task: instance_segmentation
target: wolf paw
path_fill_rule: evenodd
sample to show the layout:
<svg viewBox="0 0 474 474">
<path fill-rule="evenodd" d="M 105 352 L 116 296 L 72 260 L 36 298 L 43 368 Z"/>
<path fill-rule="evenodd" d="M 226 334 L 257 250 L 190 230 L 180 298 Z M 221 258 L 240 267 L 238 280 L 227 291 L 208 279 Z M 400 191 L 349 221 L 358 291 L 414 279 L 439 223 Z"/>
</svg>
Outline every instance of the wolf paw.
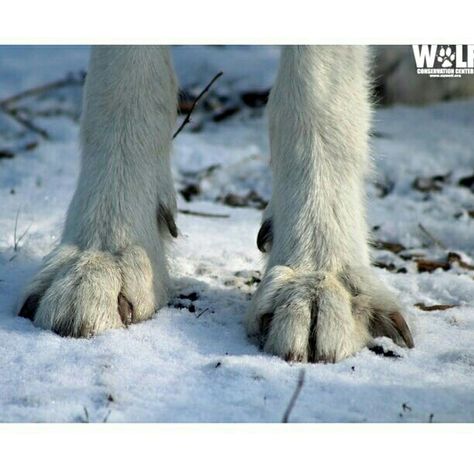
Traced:
<svg viewBox="0 0 474 474">
<path fill-rule="evenodd" d="M 18 315 L 31 319 L 36 326 L 53 331 L 63 336 L 89 337 L 110 328 L 126 327 L 130 324 L 150 318 L 158 306 L 163 305 L 166 291 L 158 292 L 162 301 L 156 301 L 152 267 L 145 251 L 137 246 L 130 247 L 121 252 L 113 254 L 105 251 L 90 250 L 82 251 L 72 245 L 61 245 L 46 258 L 41 270 L 27 288 Z"/>
<path fill-rule="evenodd" d="M 265 352 L 277 355 L 289 361 L 336 362 L 352 355 L 368 344 L 373 337 L 388 336 L 401 346 L 414 347 L 412 336 L 396 302 L 387 289 L 374 278 L 369 269 L 355 269 L 339 274 L 323 272 L 300 272 L 286 266 L 275 266 L 267 272 L 255 294 L 246 317 L 246 326 L 249 336 L 257 338 Z"/>
</svg>

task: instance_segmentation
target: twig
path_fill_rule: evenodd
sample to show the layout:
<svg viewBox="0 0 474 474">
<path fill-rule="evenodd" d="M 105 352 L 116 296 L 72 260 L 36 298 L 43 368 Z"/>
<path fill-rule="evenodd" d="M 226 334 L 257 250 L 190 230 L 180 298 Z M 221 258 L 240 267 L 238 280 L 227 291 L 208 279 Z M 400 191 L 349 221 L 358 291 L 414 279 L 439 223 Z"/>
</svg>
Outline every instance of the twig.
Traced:
<svg viewBox="0 0 474 474">
<path fill-rule="evenodd" d="M 47 131 L 37 126 L 31 121 L 19 115 L 15 109 L 10 109 L 6 107 L 0 107 L 0 111 L 1 111 L 16 121 L 24 127 L 38 134 L 47 140 L 50 138 Z"/>
<path fill-rule="evenodd" d="M 84 79 L 79 80 L 72 77 L 67 77 L 67 78 L 48 83 L 26 90 L 4 99 L 0 101 L 0 108 L 8 108 L 11 104 L 28 97 L 41 94 L 47 92 L 51 90 L 60 88 L 65 87 L 71 85 L 83 85 Z"/>
<path fill-rule="evenodd" d="M 228 218 L 231 216 L 228 214 L 218 214 L 202 212 L 194 211 L 183 209 L 179 209 L 179 212 L 186 215 L 190 215 L 194 216 L 212 218 Z"/>
<path fill-rule="evenodd" d="M 193 102 L 191 107 L 189 111 L 181 124 L 175 133 L 174 133 L 172 138 L 174 139 L 190 121 L 191 115 L 195 107 L 201 98 L 207 93 L 217 79 L 219 79 L 223 74 L 222 70 L 221 72 L 217 73 L 204 89 L 196 98 Z"/>
<path fill-rule="evenodd" d="M 200 312 L 196 317 L 197 320 L 199 318 L 209 310 L 209 308 L 206 308 Z"/>
<path fill-rule="evenodd" d="M 423 233 L 432 241 L 443 250 L 447 250 L 447 248 L 440 240 L 435 237 L 420 223 L 419 222 L 418 226 Z"/>
<path fill-rule="evenodd" d="M 26 128 L 38 134 L 44 138 L 49 140 L 49 135 L 47 131 L 37 126 L 30 120 L 20 115 L 18 109 L 11 106 L 17 102 L 28 97 L 43 94 L 48 91 L 72 85 L 81 85 L 85 82 L 83 78 L 79 79 L 72 77 L 68 77 L 66 78 L 31 88 L 4 99 L 0 100 L 0 111 L 1 111 Z"/>
<path fill-rule="evenodd" d="M 423 311 L 443 311 L 456 307 L 460 306 L 459 305 L 453 304 L 442 304 L 430 305 L 426 305 L 423 303 L 416 303 L 414 306 Z"/>
<path fill-rule="evenodd" d="M 298 380 L 297 385 L 282 419 L 282 423 L 288 423 L 289 417 L 293 409 L 295 404 L 304 384 L 305 376 L 305 369 L 301 369 Z"/>
<path fill-rule="evenodd" d="M 84 423 L 89 423 L 90 421 L 89 414 L 87 409 L 86 406 L 83 406 L 84 414 L 85 414 L 85 418 L 83 420 Z"/>
<path fill-rule="evenodd" d="M 103 423 L 107 423 L 108 420 L 112 410 L 110 409 L 109 409 L 102 421 Z"/>
</svg>

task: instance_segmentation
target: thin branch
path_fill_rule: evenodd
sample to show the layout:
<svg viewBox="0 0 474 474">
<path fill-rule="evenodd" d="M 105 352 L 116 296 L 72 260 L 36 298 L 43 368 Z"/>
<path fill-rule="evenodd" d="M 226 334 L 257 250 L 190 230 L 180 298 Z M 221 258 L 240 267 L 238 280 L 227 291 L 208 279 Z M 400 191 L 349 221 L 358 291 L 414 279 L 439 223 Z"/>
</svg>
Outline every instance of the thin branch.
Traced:
<svg viewBox="0 0 474 474">
<path fill-rule="evenodd" d="M 103 423 L 107 423 L 112 410 L 110 409 L 109 409 L 102 421 Z"/>
<path fill-rule="evenodd" d="M 209 218 L 228 218 L 231 216 L 228 214 L 218 214 L 202 212 L 194 211 L 183 209 L 179 209 L 179 212 L 186 215 L 190 215 L 195 216 Z"/>
<path fill-rule="evenodd" d="M 200 318 L 200 317 L 208 311 L 209 311 L 209 308 L 206 308 L 200 312 L 196 317 L 196 319 Z"/>
<path fill-rule="evenodd" d="M 304 384 L 305 376 L 305 370 L 304 368 L 300 371 L 298 380 L 297 385 L 282 419 L 282 423 L 288 423 L 289 417 L 293 409 L 295 404 Z"/>
<path fill-rule="evenodd" d="M 435 237 L 420 223 L 419 222 L 418 226 L 423 233 L 433 242 L 439 247 L 444 250 L 447 250 L 447 248 L 440 240 Z"/>
<path fill-rule="evenodd" d="M 196 98 L 193 103 L 189 111 L 181 124 L 175 133 L 174 133 L 172 138 L 175 139 L 176 137 L 182 130 L 190 121 L 191 114 L 192 114 L 197 104 L 202 97 L 207 93 L 214 83 L 216 81 L 223 75 L 223 71 L 217 73 L 213 78 L 203 90 Z"/>
<path fill-rule="evenodd" d="M 85 416 L 82 421 L 84 423 L 88 423 L 90 422 L 89 413 L 86 407 L 87 406 L 83 406 L 84 414 Z"/>
<path fill-rule="evenodd" d="M 423 311 L 442 311 L 456 307 L 460 306 L 459 305 L 453 304 L 442 304 L 430 305 L 426 305 L 423 303 L 416 303 L 414 306 L 418 308 Z"/>
<path fill-rule="evenodd" d="M 0 108 L 8 108 L 12 104 L 22 99 L 36 95 L 42 94 L 48 91 L 64 87 L 71 85 L 82 85 L 84 81 L 83 79 L 78 80 L 73 77 L 67 77 L 67 78 L 48 83 L 38 86 L 32 88 L 21 92 L 14 95 L 6 98 L 0 101 Z"/>
<path fill-rule="evenodd" d="M 83 78 L 79 79 L 72 77 L 67 77 L 67 78 L 48 83 L 28 89 L 11 96 L 4 99 L 0 100 L 0 110 L 24 127 L 46 139 L 49 139 L 49 135 L 47 131 L 37 126 L 30 120 L 21 115 L 20 111 L 12 106 L 17 102 L 23 99 L 45 93 L 57 89 L 72 85 L 81 85 L 85 82 Z"/>
<path fill-rule="evenodd" d="M 19 115 L 15 109 L 11 109 L 4 107 L 0 107 L 0 110 L 26 128 L 33 132 L 38 134 L 47 140 L 50 138 L 47 131 L 37 126 L 31 121 Z"/>
</svg>

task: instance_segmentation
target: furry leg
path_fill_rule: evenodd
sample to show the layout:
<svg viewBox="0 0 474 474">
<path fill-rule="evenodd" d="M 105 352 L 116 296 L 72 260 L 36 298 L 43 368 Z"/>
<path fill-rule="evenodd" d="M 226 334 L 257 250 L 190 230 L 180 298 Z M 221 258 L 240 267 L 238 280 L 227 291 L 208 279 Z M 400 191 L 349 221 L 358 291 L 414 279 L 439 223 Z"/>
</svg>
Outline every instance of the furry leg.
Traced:
<svg viewBox="0 0 474 474">
<path fill-rule="evenodd" d="M 371 274 L 364 203 L 363 180 L 368 168 L 368 135 L 370 120 L 369 87 L 366 75 L 367 61 L 365 48 L 337 46 L 300 46 L 283 48 L 279 73 L 269 101 L 270 137 L 273 180 L 273 193 L 258 239 L 259 248 L 269 251 L 267 271 L 252 301 L 246 320 L 249 336 L 259 335 L 265 350 L 291 360 L 337 361 L 354 353 L 369 343 L 373 335 L 386 335 L 410 347 L 413 343 L 407 326 L 393 297 Z"/>
<path fill-rule="evenodd" d="M 130 323 L 146 319 L 167 302 L 169 282 L 166 258 L 166 241 L 177 234 L 174 218 L 176 205 L 169 160 L 172 131 L 176 121 L 177 85 L 167 47 L 93 47 L 84 94 L 81 130 L 82 164 L 77 188 L 69 208 L 60 246 L 46 258 L 42 268 L 27 288 L 21 304 L 20 315 L 31 318 L 39 327 L 53 330 L 63 335 L 88 336 L 109 328 L 126 326 Z"/>
</svg>

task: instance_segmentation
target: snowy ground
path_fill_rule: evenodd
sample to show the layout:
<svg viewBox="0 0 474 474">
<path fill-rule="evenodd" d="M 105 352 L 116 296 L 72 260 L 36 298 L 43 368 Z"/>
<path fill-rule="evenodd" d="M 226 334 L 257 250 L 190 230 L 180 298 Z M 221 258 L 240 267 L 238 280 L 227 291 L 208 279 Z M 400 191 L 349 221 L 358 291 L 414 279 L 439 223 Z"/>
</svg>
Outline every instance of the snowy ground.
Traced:
<svg viewBox="0 0 474 474">
<path fill-rule="evenodd" d="M 128 329 L 111 331 L 89 340 L 66 339 L 38 329 L 27 320 L 15 316 L 15 307 L 22 287 L 56 243 L 78 173 L 77 116 L 81 88 L 71 88 L 62 95 L 30 100 L 27 105 L 41 111 L 61 105 L 63 113 L 34 115 L 35 120 L 52 138 L 46 141 L 0 113 L 0 158 L 0 205 L 0 421 L 217 421 L 281 421 L 303 366 L 306 380 L 289 420 L 304 422 L 423 422 L 474 421 L 474 271 L 470 267 L 474 253 L 474 194 L 468 178 L 474 174 L 474 101 L 445 103 L 423 108 L 396 107 L 377 111 L 374 126 L 373 149 L 376 173 L 369 187 L 369 218 L 376 241 L 386 242 L 373 251 L 377 275 L 398 294 L 415 329 L 415 350 L 402 350 L 384 339 L 381 344 L 401 357 L 383 357 L 366 349 L 355 356 L 336 365 L 293 365 L 261 353 L 246 338 L 241 320 L 259 276 L 262 261 L 255 244 L 263 203 L 269 198 L 271 186 L 267 165 L 269 156 L 263 108 L 239 107 L 232 117 L 214 122 L 207 113 L 197 113 L 193 124 L 176 138 L 173 161 L 176 185 L 191 202 L 180 196 L 179 209 L 224 215 L 210 218 L 180 213 L 178 222 L 181 234 L 173 249 L 173 274 L 177 289 L 174 300 L 151 320 Z M 268 89 L 276 72 L 277 48 L 175 48 L 176 68 L 185 89 L 202 88 L 219 69 L 226 73 L 215 88 L 218 111 L 236 102 L 241 92 Z M 20 91 L 86 68 L 88 48 L 0 48 L 0 100 Z M 450 308 L 427 311 L 414 306 L 420 302 L 432 310 L 432 305 L 456 305 Z"/>
</svg>

